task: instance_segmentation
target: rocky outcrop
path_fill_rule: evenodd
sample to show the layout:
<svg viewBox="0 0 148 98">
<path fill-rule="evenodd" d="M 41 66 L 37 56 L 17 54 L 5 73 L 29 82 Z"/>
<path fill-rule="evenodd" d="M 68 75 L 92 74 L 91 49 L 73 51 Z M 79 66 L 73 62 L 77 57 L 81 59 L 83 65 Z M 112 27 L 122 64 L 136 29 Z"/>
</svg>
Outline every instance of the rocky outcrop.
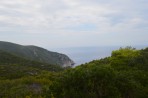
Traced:
<svg viewBox="0 0 148 98">
<path fill-rule="evenodd" d="M 50 64 L 59 65 L 64 67 L 73 66 L 74 64 L 74 63 L 67 55 L 55 52 L 49 51 L 43 48 L 35 46 L 29 45 L 30 46 L 26 46 L 15 44 L 13 43 L 0 41 L 0 50 L 2 50 L 18 56 L 31 60 L 37 61 Z"/>
</svg>

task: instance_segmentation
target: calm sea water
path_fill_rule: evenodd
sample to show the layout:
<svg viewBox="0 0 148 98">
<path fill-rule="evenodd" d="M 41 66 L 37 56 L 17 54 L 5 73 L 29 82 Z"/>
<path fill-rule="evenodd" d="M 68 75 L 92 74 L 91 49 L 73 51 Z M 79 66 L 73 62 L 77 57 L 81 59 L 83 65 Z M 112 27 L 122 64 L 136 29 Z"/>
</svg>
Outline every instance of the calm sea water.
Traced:
<svg viewBox="0 0 148 98">
<path fill-rule="evenodd" d="M 116 50 L 120 48 L 120 46 L 112 46 L 108 47 L 79 47 L 69 48 L 65 48 L 51 49 L 54 51 L 68 55 L 72 60 L 76 63 L 75 66 L 86 63 L 87 62 L 89 62 L 93 60 L 100 59 L 106 57 L 111 56 L 111 52 L 114 50 Z M 138 49 L 144 48 L 147 46 L 133 46 Z"/>
</svg>

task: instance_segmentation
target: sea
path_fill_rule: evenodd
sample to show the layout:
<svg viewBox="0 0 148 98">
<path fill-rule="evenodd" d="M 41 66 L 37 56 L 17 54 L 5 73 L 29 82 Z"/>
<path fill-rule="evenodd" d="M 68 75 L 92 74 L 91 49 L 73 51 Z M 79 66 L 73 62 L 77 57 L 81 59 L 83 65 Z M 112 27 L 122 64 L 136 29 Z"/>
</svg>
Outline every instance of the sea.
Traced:
<svg viewBox="0 0 148 98">
<path fill-rule="evenodd" d="M 54 51 L 55 51 L 59 53 L 65 54 L 75 62 L 75 66 L 77 66 L 83 64 L 84 64 L 93 60 L 97 60 L 103 58 L 111 56 L 112 51 L 115 50 L 119 49 L 121 47 L 125 47 L 123 46 L 100 46 L 96 47 L 78 47 L 62 48 L 55 48 L 51 50 Z M 140 49 L 148 47 L 148 46 L 144 45 L 141 45 L 137 46 L 131 46 L 137 49 Z"/>
</svg>

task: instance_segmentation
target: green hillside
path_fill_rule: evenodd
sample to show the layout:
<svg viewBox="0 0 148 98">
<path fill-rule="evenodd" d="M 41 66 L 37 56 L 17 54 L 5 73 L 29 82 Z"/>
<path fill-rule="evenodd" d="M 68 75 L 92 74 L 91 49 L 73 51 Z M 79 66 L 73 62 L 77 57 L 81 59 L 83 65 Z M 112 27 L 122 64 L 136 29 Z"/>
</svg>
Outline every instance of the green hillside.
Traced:
<svg viewBox="0 0 148 98">
<path fill-rule="evenodd" d="M 0 80 L 0 98 L 148 98 L 148 48 L 143 49 L 141 50 L 137 50 L 133 48 L 129 47 L 125 47 L 127 48 L 121 48 L 118 50 L 113 51 L 111 57 L 107 57 L 103 59 L 91 61 L 91 62 L 72 68 L 67 69 L 60 72 L 51 72 L 44 70 L 39 70 L 41 74 L 33 75 L 25 75 L 24 77 L 16 78 L 11 78 L 11 80 L 7 77 L 3 76 L 3 79 Z M 11 69 L 14 67 L 10 68 Z"/>
<path fill-rule="evenodd" d="M 34 46 L 26 46 L 15 44 L 13 43 L 0 41 L 0 50 L 2 50 L 18 56 L 26 59 L 37 61 L 50 64 L 64 66 L 64 67 L 68 66 L 72 66 L 74 63 L 69 57 L 64 54 L 61 54 L 56 52 L 52 52 L 40 47 Z"/>
<path fill-rule="evenodd" d="M 48 64 L 39 62 L 26 59 L 22 58 L 12 54 L 5 52 L 0 50 L 0 78 L 3 79 L 3 78 L 10 79 L 19 78 L 23 76 L 36 75 L 42 71 L 42 70 L 54 72 L 63 70 L 63 68 L 61 66 Z"/>
</svg>

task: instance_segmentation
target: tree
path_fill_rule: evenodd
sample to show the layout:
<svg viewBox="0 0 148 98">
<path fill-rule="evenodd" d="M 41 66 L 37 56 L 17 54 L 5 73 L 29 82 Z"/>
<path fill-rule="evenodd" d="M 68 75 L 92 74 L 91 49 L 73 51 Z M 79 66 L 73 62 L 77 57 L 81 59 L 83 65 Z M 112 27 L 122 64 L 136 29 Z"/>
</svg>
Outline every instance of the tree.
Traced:
<svg viewBox="0 0 148 98">
<path fill-rule="evenodd" d="M 136 64 L 136 60 L 139 55 L 140 57 L 140 51 L 135 49 L 136 48 L 128 47 L 124 47 L 126 48 L 121 48 L 118 50 L 113 51 L 111 57 L 110 61 L 111 59 L 111 65 L 115 66 L 118 65 L 125 65 L 132 66 Z"/>
</svg>

